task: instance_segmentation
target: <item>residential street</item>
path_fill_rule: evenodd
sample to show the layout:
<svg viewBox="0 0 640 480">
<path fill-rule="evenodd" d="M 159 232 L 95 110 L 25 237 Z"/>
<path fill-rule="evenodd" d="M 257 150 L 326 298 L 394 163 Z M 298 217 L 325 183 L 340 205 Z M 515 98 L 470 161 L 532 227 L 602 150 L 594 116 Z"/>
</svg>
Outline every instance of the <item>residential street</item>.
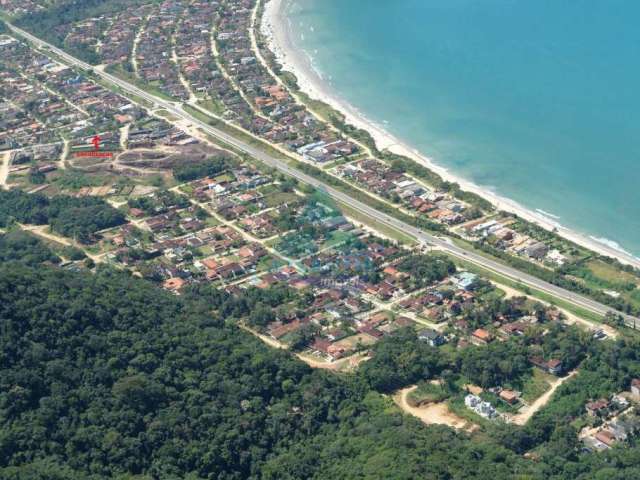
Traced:
<svg viewBox="0 0 640 480">
<path fill-rule="evenodd" d="M 470 262 L 497 273 L 521 284 L 547 293 L 597 314 L 604 315 L 613 309 L 583 296 L 558 287 L 525 273 L 452 244 L 445 239 L 437 237 L 381 212 L 290 166 L 286 161 L 278 159 L 251 145 L 194 117 L 183 109 L 179 102 L 170 102 L 154 96 L 131 84 L 105 72 L 95 69 L 90 65 L 20 29 L 9 24 L 10 28 L 16 33 L 29 40 L 38 47 L 53 53 L 70 64 L 93 73 L 104 81 L 128 93 L 141 98 L 158 108 L 164 108 L 173 115 L 196 126 L 208 134 L 227 144 L 300 181 L 323 190 L 335 199 L 348 205 L 359 213 L 397 230 L 415 237 L 420 243 L 431 246 L 460 259 Z M 631 316 L 622 314 L 628 326 L 634 326 L 637 319 Z"/>
</svg>

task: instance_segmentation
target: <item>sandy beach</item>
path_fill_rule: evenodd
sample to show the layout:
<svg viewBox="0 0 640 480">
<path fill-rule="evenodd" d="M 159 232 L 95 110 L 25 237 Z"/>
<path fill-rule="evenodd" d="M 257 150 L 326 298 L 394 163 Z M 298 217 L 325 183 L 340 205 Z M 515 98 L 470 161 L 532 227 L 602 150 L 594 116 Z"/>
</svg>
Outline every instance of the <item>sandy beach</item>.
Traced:
<svg viewBox="0 0 640 480">
<path fill-rule="evenodd" d="M 623 263 L 640 268 L 640 259 L 624 251 L 585 234 L 578 233 L 563 226 L 553 219 L 541 212 L 531 210 L 510 199 L 502 197 L 469 181 L 459 177 L 434 162 L 416 149 L 396 138 L 334 92 L 328 83 L 314 67 L 312 60 L 305 52 L 295 46 L 295 41 L 287 11 L 290 0 L 267 0 L 260 30 L 267 39 L 269 47 L 274 53 L 285 70 L 294 74 L 297 78 L 300 89 L 313 98 L 323 101 L 344 114 L 348 122 L 357 127 L 369 131 L 375 140 L 378 148 L 406 156 L 434 171 L 447 181 L 458 183 L 463 189 L 477 194 L 490 201 L 499 209 L 516 214 L 522 218 L 535 223 L 549 230 L 556 230 L 561 236 L 582 246 L 604 255 L 616 258 Z"/>
</svg>

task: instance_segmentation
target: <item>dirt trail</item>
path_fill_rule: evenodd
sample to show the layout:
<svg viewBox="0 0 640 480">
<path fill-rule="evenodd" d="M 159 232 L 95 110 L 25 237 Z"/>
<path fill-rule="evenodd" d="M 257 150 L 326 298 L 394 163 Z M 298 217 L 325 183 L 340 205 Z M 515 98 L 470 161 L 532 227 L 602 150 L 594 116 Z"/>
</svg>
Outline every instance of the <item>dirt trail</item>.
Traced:
<svg viewBox="0 0 640 480">
<path fill-rule="evenodd" d="M 368 357 L 367 353 L 358 353 L 333 362 L 328 361 L 314 357 L 308 354 L 295 354 L 298 358 L 313 368 L 335 371 L 351 371 L 358 367 L 358 365 L 367 359 Z"/>
<path fill-rule="evenodd" d="M 144 20 L 140 26 L 134 37 L 133 45 L 132 46 L 130 62 L 134 73 L 136 77 L 140 77 L 138 69 L 137 54 L 137 49 L 140 42 L 145 31 L 147 24 L 151 17 L 150 13 Z"/>
<path fill-rule="evenodd" d="M 516 415 L 511 418 L 511 422 L 520 425 L 524 425 L 533 415 L 547 404 L 555 392 L 560 386 L 578 373 L 576 369 L 563 378 L 559 378 L 551 384 L 551 388 L 530 405 L 525 407 Z"/>
<path fill-rule="evenodd" d="M 82 245 L 67 238 L 51 232 L 48 225 L 38 226 L 40 225 L 26 225 L 20 224 L 21 228 L 26 231 L 53 242 L 66 246 L 73 246 L 83 251 L 85 255 L 96 263 L 99 263 L 104 261 L 101 255 L 90 254 Z"/>
<path fill-rule="evenodd" d="M 313 356 L 308 354 L 300 353 L 296 353 L 295 356 L 302 361 L 313 368 L 337 371 L 349 371 L 355 369 L 360 363 L 368 358 L 366 353 L 352 355 L 334 362 L 330 362 Z M 255 330 L 241 323 L 240 327 L 258 338 L 270 347 L 282 350 L 288 350 L 288 347 L 282 343 L 266 335 L 261 334 Z"/>
<path fill-rule="evenodd" d="M 8 178 L 9 174 L 10 164 L 11 153 L 5 153 L 0 156 L 1 160 L 0 169 L 0 188 L 6 188 Z"/>
<path fill-rule="evenodd" d="M 446 425 L 453 428 L 470 432 L 476 430 L 478 426 L 458 416 L 451 412 L 446 404 L 442 402 L 438 403 L 432 403 L 424 406 L 416 407 L 411 406 L 408 402 L 408 397 L 410 393 L 417 389 L 417 386 L 413 386 L 398 391 L 393 397 L 394 402 L 405 412 L 416 417 L 426 424 L 437 424 Z"/>
<path fill-rule="evenodd" d="M 63 139 L 63 150 L 60 157 L 59 162 L 59 167 L 62 171 L 63 170 L 67 169 L 67 159 L 69 155 L 70 151 L 70 144 L 69 140 L 65 139 Z"/>
</svg>

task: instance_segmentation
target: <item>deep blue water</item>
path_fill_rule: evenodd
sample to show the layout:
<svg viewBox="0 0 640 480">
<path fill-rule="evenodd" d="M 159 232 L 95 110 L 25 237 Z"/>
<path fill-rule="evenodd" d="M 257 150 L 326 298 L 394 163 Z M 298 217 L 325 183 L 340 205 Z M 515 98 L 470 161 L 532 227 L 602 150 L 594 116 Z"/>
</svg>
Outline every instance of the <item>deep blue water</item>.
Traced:
<svg viewBox="0 0 640 480">
<path fill-rule="evenodd" d="M 626 250 L 640 256 L 640 30 L 640 1 L 630 0 L 293 0 L 290 16 L 299 45 L 313 57 L 315 65 L 339 95 L 402 140 L 414 146 L 452 172 L 533 209 L 540 209 L 558 216 L 561 224 L 583 233 L 617 242 Z"/>
</svg>

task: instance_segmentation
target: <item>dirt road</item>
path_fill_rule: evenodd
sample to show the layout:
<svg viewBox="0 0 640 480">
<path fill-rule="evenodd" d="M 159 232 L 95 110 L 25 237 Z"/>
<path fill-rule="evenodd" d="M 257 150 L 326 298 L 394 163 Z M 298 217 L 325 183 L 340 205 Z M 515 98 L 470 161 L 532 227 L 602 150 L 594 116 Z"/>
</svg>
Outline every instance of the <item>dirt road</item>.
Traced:
<svg viewBox="0 0 640 480">
<path fill-rule="evenodd" d="M 10 163 L 11 153 L 5 153 L 0 156 L 1 161 L 0 166 L 0 188 L 7 189 L 7 182 L 9 174 L 10 167 Z"/>
<path fill-rule="evenodd" d="M 533 415 L 547 404 L 555 392 L 560 386 L 578 373 L 575 369 L 565 377 L 559 378 L 551 384 L 551 388 L 530 405 L 524 408 L 516 415 L 511 418 L 511 422 L 520 425 L 524 425 Z"/>
<path fill-rule="evenodd" d="M 452 413 L 444 402 L 436 403 L 432 403 L 424 406 L 416 407 L 411 406 L 408 402 L 408 395 L 415 390 L 418 386 L 413 386 L 398 391 L 393 397 L 394 402 L 405 412 L 416 417 L 426 424 L 437 424 L 446 425 L 453 428 L 470 432 L 476 430 L 478 426 Z"/>
</svg>

